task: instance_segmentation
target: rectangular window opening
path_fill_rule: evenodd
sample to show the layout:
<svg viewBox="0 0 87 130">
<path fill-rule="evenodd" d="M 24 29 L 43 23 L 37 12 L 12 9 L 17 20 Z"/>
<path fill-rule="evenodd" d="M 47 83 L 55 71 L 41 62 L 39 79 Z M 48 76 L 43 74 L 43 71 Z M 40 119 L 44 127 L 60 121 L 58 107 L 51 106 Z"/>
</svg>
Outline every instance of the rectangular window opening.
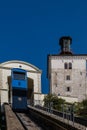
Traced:
<svg viewBox="0 0 87 130">
<path fill-rule="evenodd" d="M 67 75 L 66 78 L 66 80 L 70 80 L 70 75 Z"/>
<path fill-rule="evenodd" d="M 67 87 L 66 90 L 68 92 L 72 91 L 71 90 L 71 87 Z"/>
</svg>

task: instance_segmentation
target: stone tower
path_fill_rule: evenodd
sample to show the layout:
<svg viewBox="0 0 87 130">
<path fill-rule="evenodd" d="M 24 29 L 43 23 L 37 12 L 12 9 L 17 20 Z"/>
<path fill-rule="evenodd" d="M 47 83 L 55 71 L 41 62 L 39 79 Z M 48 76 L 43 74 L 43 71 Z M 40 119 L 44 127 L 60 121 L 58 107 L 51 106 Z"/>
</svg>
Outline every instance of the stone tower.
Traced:
<svg viewBox="0 0 87 130">
<path fill-rule="evenodd" d="M 77 102 L 81 101 L 87 97 L 87 54 L 72 54 L 71 48 L 70 46 L 72 42 L 72 38 L 70 37 L 65 37 L 65 36 L 61 38 L 60 37 L 59 44 L 61 48 L 61 52 L 58 54 L 54 54 L 48 55 L 48 72 L 48 76 L 50 87 L 50 93 L 55 93 L 55 94 L 69 102 Z"/>
</svg>

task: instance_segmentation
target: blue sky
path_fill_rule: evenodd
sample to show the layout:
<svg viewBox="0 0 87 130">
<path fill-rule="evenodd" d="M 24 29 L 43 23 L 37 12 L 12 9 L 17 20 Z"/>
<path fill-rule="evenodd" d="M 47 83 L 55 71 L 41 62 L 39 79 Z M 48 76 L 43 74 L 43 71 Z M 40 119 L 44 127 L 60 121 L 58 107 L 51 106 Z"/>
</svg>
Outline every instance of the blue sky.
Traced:
<svg viewBox="0 0 87 130">
<path fill-rule="evenodd" d="M 19 0 L 3 1 L 0 1 L 0 62 L 3 62 L 11 60 L 20 60 L 28 62 L 36 66 L 43 71 L 42 76 L 42 92 L 47 94 L 48 90 L 47 71 L 47 55 L 50 54 L 58 54 L 60 50 L 60 48 L 58 44 L 58 41 L 61 36 L 71 36 L 72 38 L 72 47 L 73 53 L 79 54 L 83 54 L 83 53 L 87 54 L 87 0 L 31 0 L 25 1 Z"/>
</svg>

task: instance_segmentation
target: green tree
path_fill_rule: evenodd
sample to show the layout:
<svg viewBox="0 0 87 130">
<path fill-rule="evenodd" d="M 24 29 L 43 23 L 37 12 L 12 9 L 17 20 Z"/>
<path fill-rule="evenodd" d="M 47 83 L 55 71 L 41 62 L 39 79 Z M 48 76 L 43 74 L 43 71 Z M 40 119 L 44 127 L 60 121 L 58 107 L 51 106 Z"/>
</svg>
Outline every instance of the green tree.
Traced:
<svg viewBox="0 0 87 130">
<path fill-rule="evenodd" d="M 65 100 L 64 100 L 60 98 L 57 98 L 59 97 L 54 94 L 48 94 L 46 97 L 45 95 L 44 102 L 45 107 L 49 107 L 51 103 L 53 108 L 53 109 L 60 110 L 62 109 L 61 105 L 65 103 Z"/>
<path fill-rule="evenodd" d="M 76 115 L 87 116 L 87 99 L 85 99 L 81 102 L 75 103 L 75 113 L 78 114 Z"/>
<path fill-rule="evenodd" d="M 80 109 L 80 115 L 86 115 L 87 117 L 87 99 L 85 99 L 81 102 L 82 106 Z"/>
<path fill-rule="evenodd" d="M 83 108 L 87 110 L 87 99 L 86 99 L 82 101 L 83 107 Z"/>
</svg>

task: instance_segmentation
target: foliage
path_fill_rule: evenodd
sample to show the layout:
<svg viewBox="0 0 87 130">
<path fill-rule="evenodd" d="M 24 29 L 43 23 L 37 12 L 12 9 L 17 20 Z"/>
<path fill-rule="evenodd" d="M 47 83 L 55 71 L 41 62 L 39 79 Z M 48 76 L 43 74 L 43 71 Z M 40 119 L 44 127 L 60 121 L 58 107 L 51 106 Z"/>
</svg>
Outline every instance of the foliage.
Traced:
<svg viewBox="0 0 87 130">
<path fill-rule="evenodd" d="M 85 99 L 81 102 L 79 102 L 75 104 L 75 111 L 77 115 L 86 116 L 87 114 L 87 99 Z"/>
<path fill-rule="evenodd" d="M 83 116 L 87 116 L 87 99 L 86 99 L 81 102 L 75 102 L 74 104 L 66 102 L 64 102 L 66 101 L 60 98 L 57 98 L 59 97 L 54 94 L 48 94 L 46 97 L 45 95 L 44 102 L 45 107 L 50 107 L 52 104 L 53 109 L 55 109 L 61 111 L 62 109 L 62 105 L 64 104 L 64 108 L 67 108 L 65 106 L 68 105 L 73 105 L 74 107 L 74 113 L 77 115 Z"/>
<path fill-rule="evenodd" d="M 80 115 L 87 115 L 87 99 L 86 99 L 81 102 L 82 106 L 82 108 L 81 106 L 79 113 L 80 111 Z"/>
<path fill-rule="evenodd" d="M 74 112 L 77 116 L 78 115 L 80 114 L 80 110 L 82 107 L 82 103 L 80 102 L 75 102 L 74 105 Z"/>
<path fill-rule="evenodd" d="M 82 102 L 84 109 L 87 109 L 87 99 L 83 100 Z"/>
<path fill-rule="evenodd" d="M 65 100 L 64 100 L 60 98 L 57 98 L 59 97 L 54 94 L 47 94 L 49 95 L 45 96 L 44 101 L 45 107 L 50 107 L 51 104 L 53 108 L 54 109 L 59 110 L 63 109 L 61 107 L 61 105 L 65 103 Z"/>
</svg>

